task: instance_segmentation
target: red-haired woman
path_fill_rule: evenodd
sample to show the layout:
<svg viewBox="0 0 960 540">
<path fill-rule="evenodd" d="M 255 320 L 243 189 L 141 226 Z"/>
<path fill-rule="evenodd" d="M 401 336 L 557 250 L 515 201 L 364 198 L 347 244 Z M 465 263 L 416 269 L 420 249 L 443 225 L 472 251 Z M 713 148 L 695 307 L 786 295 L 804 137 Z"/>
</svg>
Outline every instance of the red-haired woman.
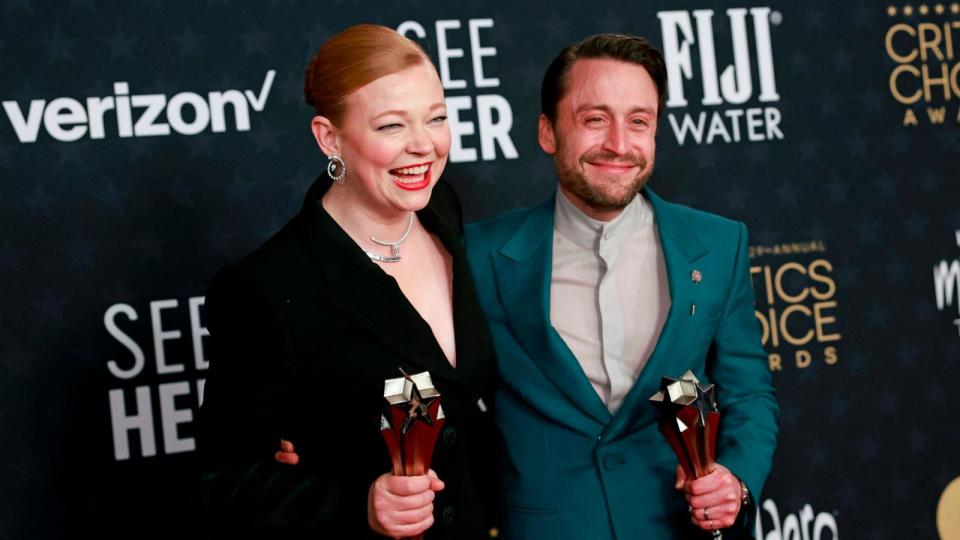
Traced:
<svg viewBox="0 0 960 540">
<path fill-rule="evenodd" d="M 326 173 L 309 189 L 301 212 L 254 253 L 220 271 L 209 288 L 205 307 L 212 357 L 200 416 L 204 495 L 214 532 L 273 537 L 277 533 L 312 533 L 314 538 L 408 537 L 426 532 L 427 538 L 485 538 L 492 521 L 487 509 L 497 442 L 492 419 L 493 354 L 488 331 L 479 308 L 460 239 L 462 220 L 458 199 L 447 184 L 439 182 L 451 144 L 442 87 L 434 67 L 419 46 L 388 28 L 359 24 L 327 40 L 308 64 L 305 86 L 307 102 L 317 110 L 310 126 L 321 151 L 330 159 Z M 446 419 L 428 476 L 394 477 L 379 427 L 384 379 L 398 377 L 398 367 L 409 373 L 429 371 L 442 396 Z M 271 457 L 281 439 L 295 442 L 299 463 L 294 466 L 279 463 Z"/>
</svg>

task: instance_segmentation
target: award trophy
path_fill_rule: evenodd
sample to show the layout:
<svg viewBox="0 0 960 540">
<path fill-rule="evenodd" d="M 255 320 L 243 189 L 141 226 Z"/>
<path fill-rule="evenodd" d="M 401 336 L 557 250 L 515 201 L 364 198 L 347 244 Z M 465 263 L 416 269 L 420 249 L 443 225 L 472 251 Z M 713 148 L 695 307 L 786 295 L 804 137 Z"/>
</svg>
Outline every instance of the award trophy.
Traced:
<svg viewBox="0 0 960 540">
<path fill-rule="evenodd" d="M 425 475 L 429 469 L 435 444 L 444 422 L 444 413 L 440 403 L 440 393 L 433 385 L 429 372 L 424 372 L 413 375 L 409 375 L 401 369 L 402 377 L 384 380 L 384 398 L 386 402 L 386 409 L 381 418 L 381 431 L 391 458 L 393 474 L 399 476 L 416 476 Z M 413 540 L 419 540 L 423 535 L 419 535 Z"/>
<path fill-rule="evenodd" d="M 703 387 L 689 369 L 678 379 L 663 377 L 661 381 L 660 390 L 649 399 L 656 408 L 659 429 L 675 453 L 687 477 L 698 478 L 708 474 L 712 471 L 714 464 L 719 417 L 713 384 Z M 721 531 L 713 529 L 712 534 L 714 539 L 722 539 Z"/>
</svg>

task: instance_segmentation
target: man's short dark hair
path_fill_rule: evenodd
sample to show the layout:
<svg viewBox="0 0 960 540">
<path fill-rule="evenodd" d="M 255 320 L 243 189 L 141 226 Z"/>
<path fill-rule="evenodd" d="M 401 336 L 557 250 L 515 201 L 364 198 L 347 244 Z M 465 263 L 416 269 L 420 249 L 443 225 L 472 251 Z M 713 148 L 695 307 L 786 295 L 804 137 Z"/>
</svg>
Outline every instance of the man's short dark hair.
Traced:
<svg viewBox="0 0 960 540">
<path fill-rule="evenodd" d="M 563 49 L 551 63 L 545 74 L 541 88 L 541 110 L 553 123 L 556 119 L 556 108 L 566 91 L 568 73 L 577 60 L 587 58 L 608 58 L 637 64 L 645 68 L 652 79 L 658 91 L 658 103 L 657 118 L 663 109 L 666 91 L 666 67 L 661 52 L 643 37 L 618 34 L 597 34 Z"/>
</svg>

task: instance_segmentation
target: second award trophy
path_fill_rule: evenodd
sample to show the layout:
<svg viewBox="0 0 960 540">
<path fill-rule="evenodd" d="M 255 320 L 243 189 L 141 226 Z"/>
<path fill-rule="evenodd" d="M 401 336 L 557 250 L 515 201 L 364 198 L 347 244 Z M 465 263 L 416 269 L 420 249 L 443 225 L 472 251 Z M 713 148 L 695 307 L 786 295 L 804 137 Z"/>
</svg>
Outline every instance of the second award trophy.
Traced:
<svg viewBox="0 0 960 540">
<path fill-rule="evenodd" d="M 661 381 L 660 390 L 649 399 L 656 408 L 659 429 L 677 456 L 680 465 L 688 478 L 698 478 L 708 474 L 713 470 L 716 450 L 716 441 L 720 416 L 715 397 L 715 390 L 713 385 L 702 386 L 692 372 L 688 370 L 678 379 L 663 377 Z M 714 539 L 722 539 L 722 532 L 713 529 L 712 534 Z"/>
</svg>

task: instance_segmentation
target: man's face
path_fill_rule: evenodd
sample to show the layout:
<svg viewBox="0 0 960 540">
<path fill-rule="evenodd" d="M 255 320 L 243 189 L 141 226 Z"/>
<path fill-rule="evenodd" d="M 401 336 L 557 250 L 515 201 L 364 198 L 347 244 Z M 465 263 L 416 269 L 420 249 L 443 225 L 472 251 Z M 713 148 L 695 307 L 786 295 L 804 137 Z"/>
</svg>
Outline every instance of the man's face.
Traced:
<svg viewBox="0 0 960 540">
<path fill-rule="evenodd" d="M 557 105 L 555 122 L 551 123 L 545 115 L 540 115 L 539 142 L 544 151 L 554 156 L 561 191 L 582 211 L 594 218 L 606 221 L 614 218 L 635 196 L 653 172 L 658 108 L 658 94 L 656 86 L 644 67 L 624 61 L 603 58 L 577 60 L 568 72 L 566 92 Z"/>
</svg>

